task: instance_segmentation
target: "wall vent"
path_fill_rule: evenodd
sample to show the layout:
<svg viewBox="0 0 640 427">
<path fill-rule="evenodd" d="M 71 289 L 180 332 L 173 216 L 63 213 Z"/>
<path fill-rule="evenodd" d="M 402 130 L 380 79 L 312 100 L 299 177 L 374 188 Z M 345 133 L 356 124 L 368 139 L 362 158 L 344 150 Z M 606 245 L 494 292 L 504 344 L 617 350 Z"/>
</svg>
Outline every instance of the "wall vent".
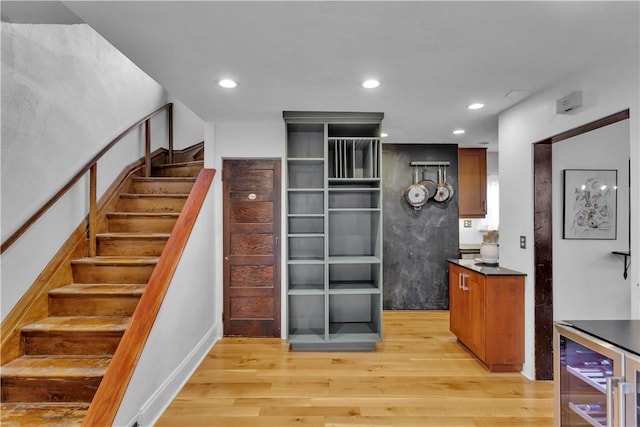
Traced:
<svg viewBox="0 0 640 427">
<path fill-rule="evenodd" d="M 575 91 L 566 96 L 561 98 L 556 101 L 556 110 L 557 114 L 567 114 L 572 111 L 582 106 L 582 91 Z"/>
</svg>

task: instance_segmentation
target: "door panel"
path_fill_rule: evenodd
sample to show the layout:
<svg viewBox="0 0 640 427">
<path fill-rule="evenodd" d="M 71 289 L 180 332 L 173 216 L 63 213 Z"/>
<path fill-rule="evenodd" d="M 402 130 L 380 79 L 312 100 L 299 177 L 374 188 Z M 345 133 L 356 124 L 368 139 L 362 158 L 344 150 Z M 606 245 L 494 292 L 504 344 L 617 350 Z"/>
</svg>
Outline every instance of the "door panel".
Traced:
<svg viewBox="0 0 640 427">
<path fill-rule="evenodd" d="M 253 266 L 249 265 L 241 266 L 231 266 L 230 268 L 230 286 L 235 288 L 248 287 L 270 287 L 273 285 L 274 275 L 274 266 Z"/>
<path fill-rule="evenodd" d="M 232 172 L 232 181 L 231 191 L 238 192 L 238 191 L 257 192 L 269 192 L 273 189 L 272 185 L 274 178 L 272 170 L 255 170 L 239 169 Z M 248 161 L 251 163 L 248 167 L 263 167 L 265 166 L 264 162 Z"/>
<path fill-rule="evenodd" d="M 457 336 L 460 341 L 465 342 L 466 340 L 467 309 L 467 299 L 465 294 L 461 287 L 462 274 L 464 274 L 461 268 L 450 264 L 449 267 L 450 309 L 450 330 Z"/>
<path fill-rule="evenodd" d="M 280 336 L 280 207 L 280 160 L 225 160 L 223 164 L 224 210 L 224 310 L 224 336 L 275 337 Z"/>
<path fill-rule="evenodd" d="M 274 238 L 273 234 L 231 234 L 231 255 L 268 255 L 273 253 L 274 245 Z"/>
<path fill-rule="evenodd" d="M 477 274 L 468 274 L 467 277 L 466 291 L 468 300 L 468 318 L 467 341 L 467 347 L 475 353 L 481 360 L 485 359 L 485 290 L 485 281 L 484 277 Z"/>
<path fill-rule="evenodd" d="M 274 207 L 272 202 L 262 202 L 258 201 L 252 202 L 244 202 L 253 192 L 248 195 L 243 194 L 243 201 L 239 201 L 237 197 L 233 197 L 233 210 L 231 214 L 231 222 L 234 224 L 253 223 L 251 224 L 262 223 L 271 224 L 273 221 L 273 215 Z"/>
</svg>

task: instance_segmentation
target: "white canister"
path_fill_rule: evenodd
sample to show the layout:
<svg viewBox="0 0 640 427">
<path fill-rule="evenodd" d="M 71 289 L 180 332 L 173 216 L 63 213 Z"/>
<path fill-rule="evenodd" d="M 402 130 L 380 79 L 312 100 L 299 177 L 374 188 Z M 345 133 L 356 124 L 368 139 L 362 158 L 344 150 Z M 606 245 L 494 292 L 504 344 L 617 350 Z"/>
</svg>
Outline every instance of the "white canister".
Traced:
<svg viewBox="0 0 640 427">
<path fill-rule="evenodd" d="M 497 243 L 492 243 L 482 242 L 480 249 L 480 258 L 485 261 L 495 261 L 499 260 L 499 248 Z"/>
</svg>

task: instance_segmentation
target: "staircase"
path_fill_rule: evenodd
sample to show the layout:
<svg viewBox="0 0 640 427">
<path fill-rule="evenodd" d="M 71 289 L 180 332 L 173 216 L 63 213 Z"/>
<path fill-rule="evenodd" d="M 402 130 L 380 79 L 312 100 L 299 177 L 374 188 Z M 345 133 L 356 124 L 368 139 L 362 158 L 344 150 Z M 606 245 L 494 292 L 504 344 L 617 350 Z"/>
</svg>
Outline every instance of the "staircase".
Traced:
<svg viewBox="0 0 640 427">
<path fill-rule="evenodd" d="M 74 259 L 71 263 L 71 276 L 69 285 L 50 291 L 48 317 L 21 329 L 21 357 L 0 366 L 2 412 L 0 422 L 2 426 L 80 425 L 134 311 L 197 176 L 203 165 L 201 152 L 192 157 L 195 161 L 153 166 L 151 178 L 135 176 L 123 185 L 114 212 L 108 212 L 102 222 L 104 231 L 97 235 L 97 256 Z"/>
</svg>

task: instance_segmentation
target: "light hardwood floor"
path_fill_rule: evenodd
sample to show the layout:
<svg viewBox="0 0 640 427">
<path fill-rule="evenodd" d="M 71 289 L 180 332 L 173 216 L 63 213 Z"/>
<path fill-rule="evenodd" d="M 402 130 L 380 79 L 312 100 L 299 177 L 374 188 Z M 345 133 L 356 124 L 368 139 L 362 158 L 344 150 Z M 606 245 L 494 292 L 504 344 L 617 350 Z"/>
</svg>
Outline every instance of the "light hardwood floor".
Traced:
<svg viewBox="0 0 640 427">
<path fill-rule="evenodd" d="M 265 339 L 224 338 L 217 343 L 155 426 L 222 426 L 226 427 L 299 426 L 367 426 L 474 427 L 497 426 L 510 427 L 533 426 L 553 426 L 553 382 L 534 382 L 519 374 L 491 374 L 457 343 L 448 326 L 449 313 L 445 311 L 385 311 L 384 316 L 384 340 L 375 352 L 291 352 L 283 339 Z"/>
</svg>

